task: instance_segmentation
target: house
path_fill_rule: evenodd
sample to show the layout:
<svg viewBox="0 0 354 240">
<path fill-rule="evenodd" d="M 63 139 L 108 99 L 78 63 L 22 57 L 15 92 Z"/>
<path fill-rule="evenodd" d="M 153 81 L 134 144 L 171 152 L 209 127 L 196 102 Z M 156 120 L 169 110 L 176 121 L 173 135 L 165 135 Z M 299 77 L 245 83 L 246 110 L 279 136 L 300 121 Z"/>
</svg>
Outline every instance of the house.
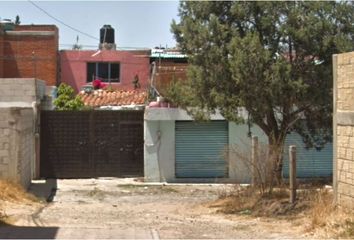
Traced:
<svg viewBox="0 0 354 240">
<path fill-rule="evenodd" d="M 248 126 L 228 122 L 219 114 L 212 117 L 211 122 L 200 124 L 192 121 L 192 119 L 184 110 L 169 108 L 167 104 L 159 103 L 157 101 L 150 104 L 145 113 L 145 136 L 148 143 L 145 147 L 145 176 L 152 181 L 183 181 L 193 178 L 215 178 L 224 181 L 249 182 L 251 178 L 249 169 L 239 163 L 231 153 L 226 157 L 219 157 L 223 154 L 225 146 L 239 144 L 250 147 L 251 141 L 246 130 Z M 297 145 L 297 177 L 302 178 L 316 178 L 331 177 L 333 172 L 332 167 L 332 143 L 328 143 L 319 149 L 308 149 L 302 140 L 301 136 L 295 133 L 289 133 L 285 141 L 284 152 L 283 177 L 288 178 L 289 173 L 288 146 Z M 150 61 L 153 69 L 152 80 L 153 87 L 157 90 L 158 94 L 164 96 L 169 85 L 175 81 L 186 81 L 187 77 L 188 57 L 175 50 L 157 48 L 152 50 Z M 259 137 L 263 143 L 267 145 L 267 139 L 264 133 L 258 126 L 254 126 L 251 132 Z M 213 141 L 214 136 L 216 140 L 221 137 L 224 141 L 217 143 Z M 154 145 L 156 141 L 161 141 L 161 145 Z M 206 155 L 212 150 L 211 158 Z M 163 134 L 161 128 L 169 134 Z M 222 133 L 222 136 L 213 135 Z M 212 139 L 207 140 L 206 135 Z M 206 153 L 203 160 L 203 153 Z M 222 172 L 217 171 L 223 168 Z M 217 161 L 212 163 L 209 161 Z"/>
<path fill-rule="evenodd" d="M 250 133 L 258 138 L 261 145 L 267 146 L 268 139 L 264 132 L 255 123 L 251 126 L 227 121 L 218 113 L 214 114 L 208 122 L 195 122 L 183 109 L 164 107 L 160 105 L 152 107 L 146 107 L 144 117 L 144 129 L 145 133 L 144 150 L 144 163 L 145 177 L 147 181 L 187 182 L 196 181 L 250 183 L 252 177 L 249 159 L 251 148 L 251 142 Z M 289 145 L 297 145 L 297 177 L 302 179 L 332 177 L 332 143 L 328 143 L 321 149 L 307 149 L 300 136 L 295 133 L 290 133 L 285 140 L 284 153 L 283 177 L 288 178 L 289 174 L 288 153 Z"/>
<path fill-rule="evenodd" d="M 58 81 L 57 75 L 58 71 L 58 37 L 59 39 L 58 28 L 54 25 L 16 25 L 9 20 L 0 22 L 0 78 L 31 78 L 44 79 L 47 86 L 55 86 Z"/>
<path fill-rule="evenodd" d="M 187 182 L 226 182 L 249 183 L 251 179 L 249 166 L 235 155 L 235 152 L 228 150 L 227 146 L 239 144 L 250 143 L 251 140 L 248 135 L 249 129 L 247 124 L 238 124 L 226 121 L 219 113 L 212 115 L 210 121 L 199 123 L 194 121 L 184 110 L 177 108 L 155 107 L 148 107 L 145 109 L 144 122 L 145 139 L 144 142 L 144 168 L 146 181 Z M 258 136 L 261 142 L 265 142 L 267 138 L 259 127 L 253 125 L 252 133 Z"/>
<path fill-rule="evenodd" d="M 112 89 L 131 90 L 135 88 L 147 89 L 150 71 L 149 57 L 150 53 L 150 49 L 132 49 L 126 50 L 118 48 L 115 43 L 114 30 L 110 25 L 104 25 L 100 31 L 100 38 L 99 49 L 95 50 L 82 50 L 78 49 L 70 50 L 60 50 L 60 82 L 66 83 L 73 87 L 78 93 L 84 85 L 91 84 L 94 80 L 98 79 L 105 83 L 109 84 Z"/>
</svg>

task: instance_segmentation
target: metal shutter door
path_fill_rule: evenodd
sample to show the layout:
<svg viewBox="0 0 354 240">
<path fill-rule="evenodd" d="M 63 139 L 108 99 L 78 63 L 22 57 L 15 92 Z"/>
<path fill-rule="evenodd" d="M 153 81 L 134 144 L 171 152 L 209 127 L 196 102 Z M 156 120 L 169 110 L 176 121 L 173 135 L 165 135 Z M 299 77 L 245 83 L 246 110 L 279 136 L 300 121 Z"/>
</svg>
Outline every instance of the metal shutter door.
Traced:
<svg viewBox="0 0 354 240">
<path fill-rule="evenodd" d="M 292 133 L 287 135 L 285 142 L 284 154 L 283 175 L 285 178 L 289 178 L 289 155 L 288 150 L 290 145 L 297 145 L 297 177 L 302 178 L 323 177 L 327 177 L 332 176 L 333 172 L 333 143 L 327 143 L 322 149 L 318 150 L 314 148 L 306 149 L 302 139 L 300 135 L 296 133 Z"/>
<path fill-rule="evenodd" d="M 214 121 L 202 123 L 198 123 L 190 121 L 176 121 L 176 167 L 176 177 L 195 178 L 203 178 L 228 177 L 228 166 L 223 158 L 223 151 L 228 142 L 228 123 L 225 121 Z"/>
</svg>

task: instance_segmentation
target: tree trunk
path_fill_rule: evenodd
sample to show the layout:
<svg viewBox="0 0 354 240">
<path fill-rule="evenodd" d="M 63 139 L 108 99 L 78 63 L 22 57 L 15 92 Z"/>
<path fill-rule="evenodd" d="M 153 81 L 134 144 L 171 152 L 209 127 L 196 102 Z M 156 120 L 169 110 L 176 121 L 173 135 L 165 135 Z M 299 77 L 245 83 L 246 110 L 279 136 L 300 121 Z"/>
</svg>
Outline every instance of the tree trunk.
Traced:
<svg viewBox="0 0 354 240">
<path fill-rule="evenodd" d="M 282 184 L 282 177 L 283 157 L 283 150 L 285 137 L 281 136 L 275 140 L 274 138 L 270 137 L 268 138 L 269 142 L 269 155 L 271 159 L 272 177 L 273 182 L 271 183 L 274 185 L 278 185 L 278 186 Z"/>
</svg>

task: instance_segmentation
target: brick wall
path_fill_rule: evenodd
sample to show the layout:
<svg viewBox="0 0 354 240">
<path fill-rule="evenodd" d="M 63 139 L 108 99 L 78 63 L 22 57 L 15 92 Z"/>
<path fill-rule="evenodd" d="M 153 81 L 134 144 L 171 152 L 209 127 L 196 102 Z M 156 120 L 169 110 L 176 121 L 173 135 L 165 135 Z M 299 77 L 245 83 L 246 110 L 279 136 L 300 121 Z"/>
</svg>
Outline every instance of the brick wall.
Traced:
<svg viewBox="0 0 354 240">
<path fill-rule="evenodd" d="M 3 54 L 4 46 L 3 48 L 4 44 L 4 40 L 3 42 L 4 37 L 3 35 L 4 33 L 0 25 L 0 77 L 2 76 L 4 71 L 3 68 L 3 60 L 4 52 Z"/>
<path fill-rule="evenodd" d="M 334 55 L 333 59 L 334 67 L 334 122 L 333 120 L 334 128 L 334 185 L 337 203 L 343 206 L 354 210 L 354 52 L 344 54 Z"/>
<path fill-rule="evenodd" d="M 13 31 L 6 31 L 3 36 L 3 40 L 0 44 L 0 57 L 0 66 L 3 65 L 2 71 L 0 71 L 0 78 L 35 78 L 44 79 L 49 86 L 55 85 L 57 84 L 58 66 L 58 28 L 53 25 L 21 25 L 16 27 Z"/>
<path fill-rule="evenodd" d="M 160 94 L 165 95 L 167 90 L 170 86 L 172 82 L 179 81 L 186 81 L 187 79 L 187 71 L 188 63 L 184 62 L 174 62 L 173 60 L 165 59 L 160 60 L 162 61 L 156 60 L 156 73 L 154 77 L 155 85 Z"/>
</svg>

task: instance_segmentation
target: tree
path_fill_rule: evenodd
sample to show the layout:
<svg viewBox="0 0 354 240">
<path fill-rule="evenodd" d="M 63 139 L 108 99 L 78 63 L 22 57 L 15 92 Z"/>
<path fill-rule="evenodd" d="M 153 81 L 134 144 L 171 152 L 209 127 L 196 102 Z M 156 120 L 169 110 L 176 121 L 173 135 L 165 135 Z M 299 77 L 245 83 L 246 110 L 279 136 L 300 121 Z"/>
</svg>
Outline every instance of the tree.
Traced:
<svg viewBox="0 0 354 240">
<path fill-rule="evenodd" d="M 16 15 L 15 21 L 15 25 L 20 25 L 21 22 L 20 19 L 19 15 Z"/>
<path fill-rule="evenodd" d="M 61 83 L 58 88 L 58 96 L 54 101 L 54 106 L 55 104 L 57 110 L 81 110 L 84 108 L 84 104 L 79 96 L 76 96 L 72 87 L 64 83 Z"/>
<path fill-rule="evenodd" d="M 353 3 L 340 1 L 322 2 L 291 1 L 287 2 L 198 2 L 182 1 L 179 7 L 180 22 L 173 21 L 171 25 L 172 31 L 182 51 L 189 55 L 188 82 L 175 85 L 170 91 L 168 97 L 187 110 L 195 118 L 206 118 L 218 108 L 227 121 L 240 121 L 240 109 L 246 109 L 248 113 L 247 121 L 257 124 L 267 135 L 274 161 L 274 171 L 276 179 L 280 182 L 281 178 L 283 145 L 287 133 L 291 130 L 297 132 L 303 136 L 304 141 L 311 145 L 316 140 L 321 140 L 321 144 L 331 139 L 332 99 L 332 54 L 354 50 L 354 7 Z"/>
</svg>

